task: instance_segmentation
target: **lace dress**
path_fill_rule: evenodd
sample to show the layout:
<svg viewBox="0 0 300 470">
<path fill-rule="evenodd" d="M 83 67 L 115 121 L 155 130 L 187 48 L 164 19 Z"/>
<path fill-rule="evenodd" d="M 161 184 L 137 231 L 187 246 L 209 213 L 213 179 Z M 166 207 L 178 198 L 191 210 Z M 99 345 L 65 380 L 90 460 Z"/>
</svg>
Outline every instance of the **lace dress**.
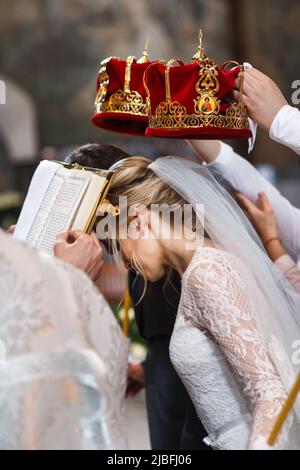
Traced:
<svg viewBox="0 0 300 470">
<path fill-rule="evenodd" d="M 208 434 L 204 441 L 216 449 L 255 449 L 264 448 L 275 419 L 286 397 L 286 392 L 264 345 L 256 326 L 256 313 L 247 292 L 248 283 L 253 282 L 241 262 L 228 253 L 212 247 L 200 247 L 195 253 L 182 279 L 182 293 L 174 329 L 170 345 L 170 356 L 173 364 L 191 397 L 197 412 Z M 288 431 L 291 425 L 291 417 L 281 432 L 277 444 L 278 448 L 288 448 Z"/>
</svg>

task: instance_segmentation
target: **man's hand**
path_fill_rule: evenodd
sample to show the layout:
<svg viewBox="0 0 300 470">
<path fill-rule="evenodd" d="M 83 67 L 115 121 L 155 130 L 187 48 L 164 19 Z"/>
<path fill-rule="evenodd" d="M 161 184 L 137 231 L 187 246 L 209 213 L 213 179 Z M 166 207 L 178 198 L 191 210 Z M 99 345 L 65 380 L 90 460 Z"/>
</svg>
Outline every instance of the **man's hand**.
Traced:
<svg viewBox="0 0 300 470">
<path fill-rule="evenodd" d="M 126 398 L 133 397 L 143 388 L 144 388 L 145 382 L 145 375 L 144 368 L 143 364 L 129 364 L 128 367 L 127 372 L 127 376 L 128 380 L 126 392 Z"/>
<path fill-rule="evenodd" d="M 16 226 L 17 225 L 10 225 L 7 230 L 7 233 L 12 234 L 14 234 Z"/>
<path fill-rule="evenodd" d="M 251 118 L 261 127 L 265 130 L 269 131 L 272 123 L 277 113 L 283 106 L 288 104 L 286 100 L 278 87 L 271 78 L 254 68 L 245 69 L 244 75 L 243 96 L 243 102 L 247 107 Z M 235 85 L 238 90 L 240 86 L 240 79 L 237 77 Z M 234 95 L 236 100 L 238 99 L 238 91 L 234 91 Z"/>
<path fill-rule="evenodd" d="M 96 234 L 88 235 L 78 231 L 70 231 L 61 233 L 57 238 L 57 241 L 54 247 L 54 254 L 59 258 L 69 263 L 83 271 L 94 281 L 98 278 L 103 264 L 102 257 L 102 249 Z"/>
</svg>

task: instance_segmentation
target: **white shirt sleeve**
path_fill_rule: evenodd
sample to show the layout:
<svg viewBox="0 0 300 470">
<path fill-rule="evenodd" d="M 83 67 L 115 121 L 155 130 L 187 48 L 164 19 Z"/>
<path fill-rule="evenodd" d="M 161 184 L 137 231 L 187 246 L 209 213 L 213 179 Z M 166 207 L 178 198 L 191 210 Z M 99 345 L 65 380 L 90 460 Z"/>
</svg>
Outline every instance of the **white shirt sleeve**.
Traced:
<svg viewBox="0 0 300 470">
<path fill-rule="evenodd" d="M 300 256 L 300 210 L 292 205 L 286 198 L 281 195 L 279 191 L 260 174 L 253 165 L 233 151 L 232 147 L 222 142 L 220 153 L 214 162 L 206 165 L 207 168 L 211 170 L 215 177 L 226 186 L 231 188 L 244 194 L 256 203 L 259 192 L 265 192 L 272 206 L 276 216 L 279 234 L 285 247 L 299 258 Z"/>
<path fill-rule="evenodd" d="M 289 255 L 285 254 L 278 258 L 275 262 L 275 264 L 282 273 L 293 287 L 298 294 L 300 294 L 300 271 L 296 264 L 293 260 Z"/>
<path fill-rule="evenodd" d="M 290 148 L 300 156 L 300 111 L 296 108 L 288 105 L 284 105 L 279 111 L 275 117 L 272 123 L 269 133 L 270 138 L 275 141 L 280 143 Z"/>
</svg>

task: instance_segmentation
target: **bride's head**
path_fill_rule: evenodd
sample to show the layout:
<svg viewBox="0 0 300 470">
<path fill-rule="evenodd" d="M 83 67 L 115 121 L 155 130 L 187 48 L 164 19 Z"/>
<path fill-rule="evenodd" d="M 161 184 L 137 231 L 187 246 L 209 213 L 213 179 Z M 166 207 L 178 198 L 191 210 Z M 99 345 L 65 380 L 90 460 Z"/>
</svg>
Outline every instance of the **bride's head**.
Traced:
<svg viewBox="0 0 300 470">
<path fill-rule="evenodd" d="M 183 244 L 182 232 L 183 224 L 183 207 L 188 204 L 179 194 L 153 172 L 149 166 L 152 162 L 148 159 L 143 157 L 131 157 L 121 161 L 114 165 L 111 183 L 107 197 L 113 206 L 119 206 L 121 201 L 123 205 L 126 197 L 126 209 L 121 207 L 121 213 L 116 219 L 116 228 L 114 233 L 108 232 L 109 238 L 117 238 L 111 242 L 119 248 L 123 259 L 127 266 L 135 269 L 146 279 L 153 281 L 160 279 L 165 274 L 170 266 L 177 268 L 178 256 Z M 191 208 L 191 233 L 195 225 L 195 214 Z M 123 202 L 119 199 L 124 197 Z M 188 219 L 185 214 L 184 220 Z"/>
</svg>

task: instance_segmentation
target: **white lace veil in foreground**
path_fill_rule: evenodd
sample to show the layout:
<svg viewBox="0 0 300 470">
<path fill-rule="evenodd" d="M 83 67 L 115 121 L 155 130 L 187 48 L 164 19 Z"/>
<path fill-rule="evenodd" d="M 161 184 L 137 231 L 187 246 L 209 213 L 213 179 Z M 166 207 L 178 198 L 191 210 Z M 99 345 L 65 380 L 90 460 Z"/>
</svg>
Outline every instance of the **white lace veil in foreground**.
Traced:
<svg viewBox="0 0 300 470">
<path fill-rule="evenodd" d="M 41 254 L 17 241 L 0 230 L 0 264 L 1 268 L 0 289 L 0 449 L 40 449 L 44 450 L 59 449 L 125 449 L 127 445 L 124 437 L 123 412 L 128 354 L 128 341 L 124 336 L 112 312 L 103 297 L 84 273 L 47 255 Z"/>
</svg>

